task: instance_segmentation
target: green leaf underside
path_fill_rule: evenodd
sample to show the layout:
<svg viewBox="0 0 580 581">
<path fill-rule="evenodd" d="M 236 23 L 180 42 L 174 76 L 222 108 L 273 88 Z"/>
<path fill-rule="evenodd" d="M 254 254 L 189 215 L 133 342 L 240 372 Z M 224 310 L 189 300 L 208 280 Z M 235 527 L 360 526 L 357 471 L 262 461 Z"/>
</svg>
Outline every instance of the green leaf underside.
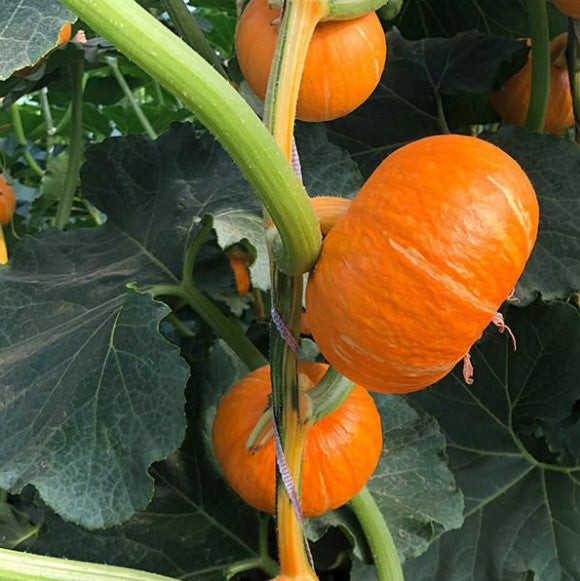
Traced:
<svg viewBox="0 0 580 581">
<path fill-rule="evenodd" d="M 64 517 L 88 527 L 109 526 L 126 519 L 149 502 L 153 484 L 146 474 L 147 466 L 178 448 L 184 432 L 183 391 L 188 372 L 177 351 L 158 334 L 158 322 L 169 313 L 167 307 L 127 287 L 126 273 L 140 273 L 143 280 L 164 275 L 139 246 L 111 224 L 92 230 L 79 230 L 66 234 L 50 230 L 37 240 L 28 239 L 18 248 L 12 269 L 0 276 L 0 316 L 3 322 L 0 338 L 0 443 L 0 488 L 17 490 L 29 482 L 37 488 L 44 500 Z"/>
<path fill-rule="evenodd" d="M 448 37 L 461 32 L 477 29 L 487 33 L 518 38 L 524 38 L 530 36 L 527 0 L 445 0 L 405 0 L 400 14 L 395 22 L 407 38 L 416 38 L 426 36 L 441 36 Z M 548 4 L 552 36 L 562 32 L 566 29 L 566 18 L 553 6 Z"/>
<path fill-rule="evenodd" d="M 580 465 L 538 464 L 522 444 L 530 421 L 557 421 L 569 415 L 575 402 L 580 396 L 580 323 L 578 312 L 568 305 L 559 302 L 549 306 L 540 302 L 525 308 L 509 308 L 507 321 L 518 340 L 518 348 L 515 353 L 508 338 L 493 337 L 473 348 L 471 353 L 475 369 L 474 386 L 465 386 L 460 368 L 429 389 L 407 397 L 411 403 L 436 417 L 447 437 L 450 466 L 466 499 L 465 524 L 460 530 L 444 534 L 421 558 L 407 564 L 406 571 L 408 581 L 439 581 L 505 579 L 527 579 L 528 572 L 533 572 L 537 579 L 555 580 L 580 578 L 580 561 L 577 556 L 580 543 Z"/>
<path fill-rule="evenodd" d="M 395 29 L 387 34 L 388 58 L 382 78 L 377 88 L 368 100 L 350 115 L 328 124 L 331 140 L 349 150 L 366 177 L 393 150 L 407 142 L 442 132 L 442 126 L 438 117 L 436 96 L 443 97 L 479 94 L 491 90 L 501 65 L 510 61 L 523 45 L 515 40 L 488 35 L 474 31 L 462 33 L 450 39 L 432 38 L 409 42 Z"/>
<path fill-rule="evenodd" d="M 367 484 L 387 522 L 401 559 L 412 558 L 424 552 L 435 537 L 443 531 L 460 527 L 462 523 L 463 499 L 447 466 L 445 459 L 445 439 L 433 418 L 425 415 L 421 416 L 400 396 L 378 394 L 374 398 L 382 419 L 383 439 L 383 450 L 378 466 Z M 338 526 L 348 531 L 351 538 L 357 540 L 356 554 L 361 557 L 366 556 L 367 549 L 361 539 L 360 530 L 350 517 L 350 509 L 343 508 L 313 520 L 309 527 L 310 534 L 316 540 L 331 526 Z"/>
<path fill-rule="evenodd" d="M 507 126 L 492 134 L 485 134 L 481 136 L 504 150 L 520 164 L 533 184 L 539 200 L 540 210 L 540 220 L 538 236 L 532 255 L 516 288 L 516 293 L 522 305 L 528 304 L 540 294 L 545 300 L 564 299 L 580 287 L 580 179 L 580 150 L 573 142 L 547 135 L 536 135 L 515 127 Z"/>
<path fill-rule="evenodd" d="M 63 6 L 60 2 L 53 0 L 0 0 L 0 81 L 8 78 L 14 71 L 31 65 L 56 45 L 59 30 L 64 23 L 76 20 L 75 15 Z"/>
</svg>

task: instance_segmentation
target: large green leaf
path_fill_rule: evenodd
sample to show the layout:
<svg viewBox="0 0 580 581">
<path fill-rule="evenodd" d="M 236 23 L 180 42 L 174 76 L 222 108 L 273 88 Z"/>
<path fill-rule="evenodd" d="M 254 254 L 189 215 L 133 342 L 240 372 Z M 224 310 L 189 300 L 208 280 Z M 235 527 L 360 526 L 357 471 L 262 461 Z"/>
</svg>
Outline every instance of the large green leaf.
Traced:
<svg viewBox="0 0 580 581">
<path fill-rule="evenodd" d="M 388 54 L 386 67 L 378 87 L 367 101 L 348 116 L 328 124 L 329 131 L 333 141 L 347 149 L 358 163 L 364 175 L 368 176 L 389 152 L 407 142 L 429 135 L 440 133 L 445 130 L 444 107 L 444 98 L 480 94 L 492 89 L 501 65 L 511 61 L 523 45 L 513 40 L 484 34 L 474 31 L 463 33 L 449 39 L 436 38 L 417 41 L 406 41 L 396 29 L 387 34 Z M 464 120 L 459 112 L 454 112 L 454 118 L 458 125 L 482 122 L 472 119 L 472 108 L 470 104 Z"/>
<path fill-rule="evenodd" d="M 580 179 L 580 151 L 574 143 L 551 136 L 532 134 L 518 128 L 508 126 L 493 134 L 487 134 L 483 137 L 500 147 L 518 161 L 531 180 L 538 196 L 540 207 L 540 222 L 537 242 L 528 264 L 517 286 L 517 295 L 522 304 L 529 304 L 540 293 L 545 300 L 564 299 L 580 287 Z"/>
<path fill-rule="evenodd" d="M 149 502 L 153 484 L 145 472 L 151 463 L 176 450 L 184 435 L 183 390 L 188 372 L 175 347 L 166 342 L 157 331 L 160 319 L 168 314 L 167 307 L 133 291 L 128 284 L 138 276 L 142 284 L 167 277 L 166 273 L 133 238 L 110 223 L 100 228 L 64 233 L 51 230 L 37 239 L 28 238 L 18 248 L 11 269 L 4 269 L 0 277 L 0 318 L 3 322 L 0 337 L 0 390 L 2 405 L 0 412 L 0 488 L 18 490 L 27 482 L 36 486 L 44 500 L 66 518 L 90 527 L 107 526 L 126 519 Z"/>
<path fill-rule="evenodd" d="M 186 580 L 221 580 L 227 569 L 239 561 L 259 558 L 258 541 L 259 515 L 239 501 L 201 455 L 190 456 L 180 452 L 150 471 L 158 482 L 153 500 L 147 509 L 134 515 L 127 523 L 107 530 L 88 531 L 66 522 L 48 511 L 45 515 L 45 525 L 40 535 L 28 550 L 41 554 L 142 569 Z"/>
<path fill-rule="evenodd" d="M 465 525 L 459 530 L 445 534 L 421 557 L 407 565 L 407 581 L 438 581 L 506 579 L 528 579 L 529 573 L 542 580 L 579 579 L 580 575 L 578 548 L 580 544 L 580 484 L 578 463 L 563 465 L 554 461 L 543 463 L 538 461 L 525 446 L 529 421 L 559 421 L 570 414 L 575 401 L 580 398 L 580 320 L 577 310 L 563 303 L 548 305 L 538 302 L 526 308 L 510 308 L 506 319 L 519 342 L 515 353 L 509 339 L 492 336 L 471 350 L 475 371 L 473 387 L 465 385 L 459 368 L 434 386 L 407 397 L 411 403 L 436 417 L 447 436 L 450 465 L 466 498 Z"/>
<path fill-rule="evenodd" d="M 452 36 L 460 32 L 476 29 L 484 32 L 517 38 L 528 37 L 530 33 L 527 0 L 405 0 L 400 14 L 395 21 L 397 25 L 408 38 L 420 38 L 424 36 Z M 547 6 L 553 36 L 564 31 L 566 27 L 566 18 L 551 5 Z"/>
<path fill-rule="evenodd" d="M 432 541 L 444 531 L 460 527 L 463 521 L 463 498 L 445 461 L 445 440 L 434 418 L 424 414 L 420 416 L 402 397 L 379 394 L 374 397 L 382 420 L 383 440 L 383 450 L 378 466 L 367 484 L 387 522 L 402 561 L 415 557 L 424 552 Z M 318 538 L 331 526 L 339 526 L 348 531 L 353 539 L 361 538 L 360 530 L 349 515 L 350 509 L 344 508 L 314 520 L 310 529 L 313 538 Z M 357 552 L 359 556 L 366 555 L 365 545 L 358 540 Z"/>
<path fill-rule="evenodd" d="M 43 55 L 56 45 L 59 30 L 64 23 L 76 20 L 76 16 L 56 0 L 0 0 L 0 80 L 6 79 L 16 70 L 32 65 Z"/>
</svg>

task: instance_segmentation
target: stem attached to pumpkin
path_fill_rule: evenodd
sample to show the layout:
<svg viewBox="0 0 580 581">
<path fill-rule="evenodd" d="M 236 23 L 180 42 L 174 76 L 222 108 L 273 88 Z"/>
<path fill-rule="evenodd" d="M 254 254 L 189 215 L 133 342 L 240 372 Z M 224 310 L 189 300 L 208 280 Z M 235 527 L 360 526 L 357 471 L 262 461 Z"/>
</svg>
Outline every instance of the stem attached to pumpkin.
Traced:
<svg viewBox="0 0 580 581">
<path fill-rule="evenodd" d="M 192 14 L 183 0 L 164 0 L 164 5 L 168 13 L 175 28 L 186 43 L 190 46 L 220 73 L 224 78 L 228 79 L 228 76 L 223 66 L 221 61 L 217 56 L 200 28 L 194 15 Z"/>
<path fill-rule="evenodd" d="M 114 57 L 107 57 L 106 61 L 112 71 L 114 76 L 142 126 L 149 138 L 153 140 L 157 139 L 157 134 L 140 106 L 119 67 L 117 59 Z"/>
<path fill-rule="evenodd" d="M 58 205 L 55 220 L 55 226 L 60 229 L 64 228 L 68 222 L 71 213 L 74 197 L 78 184 L 83 155 L 83 145 L 82 141 L 83 133 L 82 108 L 83 102 L 83 83 L 84 61 L 82 60 L 71 66 L 72 78 L 72 118 L 71 131 L 68 150 L 68 162 L 63 193 Z"/>
<path fill-rule="evenodd" d="M 0 549 L 0 581 L 78 581 L 82 580 L 99 581 L 176 581 L 176 579 L 143 571 L 106 565 L 62 559 L 5 549 Z"/>
<path fill-rule="evenodd" d="M 333 367 L 329 367 L 322 379 L 307 395 L 313 403 L 306 416 L 305 420 L 315 423 L 336 410 L 341 406 L 351 393 L 356 384 L 342 375 Z"/>
<path fill-rule="evenodd" d="M 13 126 L 17 142 L 23 149 L 23 156 L 28 165 L 36 174 L 42 178 L 45 172 L 38 164 L 29 151 L 26 136 L 25 136 L 21 118 L 19 106 L 17 103 L 13 103 L 10 107 L 10 113 Z"/>
<path fill-rule="evenodd" d="M 353 498 L 349 503 L 362 527 L 371 551 L 376 568 L 379 581 L 404 581 L 403 573 L 395 544 L 385 521 L 375 501 L 366 485 L 358 495 Z"/>
<path fill-rule="evenodd" d="M 566 54 L 572 97 L 575 122 L 575 141 L 580 146 L 580 19 L 574 19 L 570 18 L 569 23 L 568 38 L 567 43 Z"/>
<path fill-rule="evenodd" d="M 258 194 L 277 228 L 283 243 L 281 251 L 275 256 L 280 269 L 291 275 L 301 274 L 309 270 L 317 259 L 320 249 L 321 237 L 316 218 L 310 206 L 306 192 L 279 148 L 251 108 L 230 84 L 210 65 L 184 42 L 133 0 L 60 0 L 64 5 L 72 10 L 93 29 L 111 42 L 123 53 L 184 103 L 217 138 L 235 161 Z"/>
<path fill-rule="evenodd" d="M 311 38 L 317 25 L 329 12 L 328 0 L 287 0 L 278 36 L 278 40 L 270 74 L 264 109 L 264 122 L 269 129 L 288 160 L 292 159 L 292 141 L 296 108 L 302 75 Z"/>
<path fill-rule="evenodd" d="M 530 100 L 525 125 L 528 130 L 537 133 L 543 133 L 549 96 L 550 80 L 550 57 L 549 34 L 546 0 L 527 0 L 532 47 L 531 52 L 531 64 L 532 72 Z"/>
</svg>

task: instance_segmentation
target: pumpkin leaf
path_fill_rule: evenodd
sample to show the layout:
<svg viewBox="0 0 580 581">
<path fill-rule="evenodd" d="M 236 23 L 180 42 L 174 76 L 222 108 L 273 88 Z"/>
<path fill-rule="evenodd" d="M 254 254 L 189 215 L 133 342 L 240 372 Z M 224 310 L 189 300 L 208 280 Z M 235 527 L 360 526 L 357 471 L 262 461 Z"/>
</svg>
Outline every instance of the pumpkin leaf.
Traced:
<svg viewBox="0 0 580 581">
<path fill-rule="evenodd" d="M 524 130 L 511 126 L 501 127 L 497 133 L 485 134 L 484 138 L 504 150 L 520 164 L 532 182 L 538 197 L 540 208 L 540 220 L 538 236 L 532 255 L 516 288 L 516 293 L 522 305 L 530 304 L 540 293 L 545 300 L 564 299 L 580 287 L 580 202 L 580 152 L 574 143 L 553 136 L 532 134 Z"/>
<path fill-rule="evenodd" d="M 222 580 L 226 571 L 239 561 L 259 558 L 257 533 L 260 515 L 239 501 L 203 456 L 203 447 L 198 443 L 198 451 L 193 457 L 180 452 L 152 468 L 151 473 L 157 481 L 154 497 L 147 509 L 137 513 L 126 524 L 105 530 L 90 531 L 66 522 L 51 512 L 46 511 L 42 533 L 30 548 L 33 553 L 135 568 L 182 579 Z"/>
<path fill-rule="evenodd" d="M 5 80 L 16 70 L 32 65 L 41 57 L 56 46 L 59 31 L 64 23 L 76 21 L 76 16 L 59 2 L 55 0 L 20 0 L 16 2 L 9 0 L 0 0 L 0 80 Z"/>
<path fill-rule="evenodd" d="M 424 414 L 420 415 L 400 396 L 380 394 L 374 396 L 382 420 L 383 438 L 383 451 L 378 465 L 367 485 L 387 522 L 402 561 L 419 555 L 425 551 L 434 538 L 444 531 L 460 527 L 462 523 L 463 499 L 445 462 L 445 439 L 435 419 Z M 368 549 L 358 526 L 354 524 L 348 508 L 343 508 L 313 520 L 309 528 L 311 537 L 316 540 L 331 526 L 339 526 L 349 532 L 349 536 L 357 541 L 356 554 L 362 558 L 368 558 Z"/>
<path fill-rule="evenodd" d="M 407 38 L 418 38 L 426 36 L 437 36 L 450 37 L 458 33 L 475 29 L 486 31 L 491 34 L 521 38 L 530 37 L 528 8 L 526 0 L 462 0 L 458 2 L 454 0 L 405 0 L 402 10 L 395 22 Z M 548 13 L 550 21 L 550 30 L 554 36 L 566 30 L 566 18 L 552 5 L 548 3 Z"/>
<path fill-rule="evenodd" d="M 461 33 L 451 39 L 429 38 L 416 41 L 405 40 L 398 30 L 394 29 L 387 34 L 388 52 L 387 63 L 379 85 L 368 100 L 351 114 L 328 124 L 331 140 L 348 150 L 367 177 L 389 152 L 406 143 L 427 136 L 447 131 L 444 109 L 445 98 L 470 95 L 476 96 L 492 89 L 501 65 L 510 62 L 523 46 L 520 42 L 474 31 Z M 460 114 L 454 113 L 455 123 L 459 126 L 471 123 L 471 119 L 462 119 Z"/>
<path fill-rule="evenodd" d="M 0 487 L 18 492 L 28 482 L 36 487 L 44 500 L 65 518 L 92 527 L 109 526 L 126 519 L 149 502 L 153 485 L 146 472 L 150 464 L 176 450 L 184 435 L 183 392 L 188 372 L 175 347 L 166 342 L 157 331 L 160 320 L 169 313 L 168 307 L 132 290 L 128 276 L 138 276 L 143 284 L 167 275 L 130 237 L 110 223 L 96 229 L 63 233 L 51 230 L 36 239 L 28 238 L 16 249 L 13 265 L 0 274 L 0 313 L 3 323 L 0 339 L 0 391 L 3 400 L 0 428 Z"/>
<path fill-rule="evenodd" d="M 38 532 L 40 526 L 33 524 L 28 514 L 19 510 L 14 506 L 7 502 L 0 501 L 0 547 L 11 549 L 17 548 L 23 543 L 34 537 Z"/>
<path fill-rule="evenodd" d="M 525 446 L 530 421 L 557 421 L 570 416 L 574 404 L 580 397 L 580 318 L 577 310 L 566 304 L 537 302 L 526 308 L 509 308 L 506 319 L 518 340 L 518 349 L 514 351 L 507 337 L 491 337 L 471 350 L 475 371 L 473 386 L 464 385 L 460 366 L 432 387 L 407 397 L 410 403 L 437 418 L 447 437 L 450 466 L 465 497 L 465 524 L 461 529 L 443 534 L 422 557 L 407 564 L 405 577 L 410 581 L 428 580 L 439 581 L 505 579 L 525 579 L 530 573 L 539 579 L 577 579 L 580 575 L 580 565 L 577 548 L 580 542 L 580 483 L 578 462 L 563 466 L 553 458 L 542 462 L 535 458 Z"/>
</svg>

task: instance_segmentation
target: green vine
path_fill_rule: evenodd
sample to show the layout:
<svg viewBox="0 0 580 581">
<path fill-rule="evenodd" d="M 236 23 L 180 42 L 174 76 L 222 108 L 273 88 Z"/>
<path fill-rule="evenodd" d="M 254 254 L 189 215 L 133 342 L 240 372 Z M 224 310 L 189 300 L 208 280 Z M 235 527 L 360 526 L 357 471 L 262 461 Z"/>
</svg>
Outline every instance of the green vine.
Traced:
<svg viewBox="0 0 580 581">
<path fill-rule="evenodd" d="M 84 61 L 82 60 L 72 66 L 72 118 L 71 131 L 68 152 L 68 164 L 65 179 L 64 191 L 58 205 L 55 220 L 55 226 L 61 230 L 65 227 L 70 217 L 76 190 L 78 185 L 79 177 L 83 156 L 83 124 L 82 117 Z"/>
<path fill-rule="evenodd" d="M 276 257 L 279 268 L 290 275 L 299 275 L 309 270 L 315 262 L 320 251 L 321 237 L 318 223 L 305 190 L 272 137 L 250 107 L 237 92 L 219 73 L 191 48 L 133 0 L 61 0 L 63 4 L 74 12 L 98 33 L 114 44 L 119 50 L 184 103 L 217 138 L 235 161 L 261 198 L 281 237 L 283 245 Z"/>
<path fill-rule="evenodd" d="M 527 0 L 532 47 L 531 52 L 531 60 L 532 74 L 530 100 L 525 125 L 528 130 L 537 133 L 543 133 L 549 96 L 551 67 L 550 57 L 549 34 L 546 0 Z"/>
</svg>

